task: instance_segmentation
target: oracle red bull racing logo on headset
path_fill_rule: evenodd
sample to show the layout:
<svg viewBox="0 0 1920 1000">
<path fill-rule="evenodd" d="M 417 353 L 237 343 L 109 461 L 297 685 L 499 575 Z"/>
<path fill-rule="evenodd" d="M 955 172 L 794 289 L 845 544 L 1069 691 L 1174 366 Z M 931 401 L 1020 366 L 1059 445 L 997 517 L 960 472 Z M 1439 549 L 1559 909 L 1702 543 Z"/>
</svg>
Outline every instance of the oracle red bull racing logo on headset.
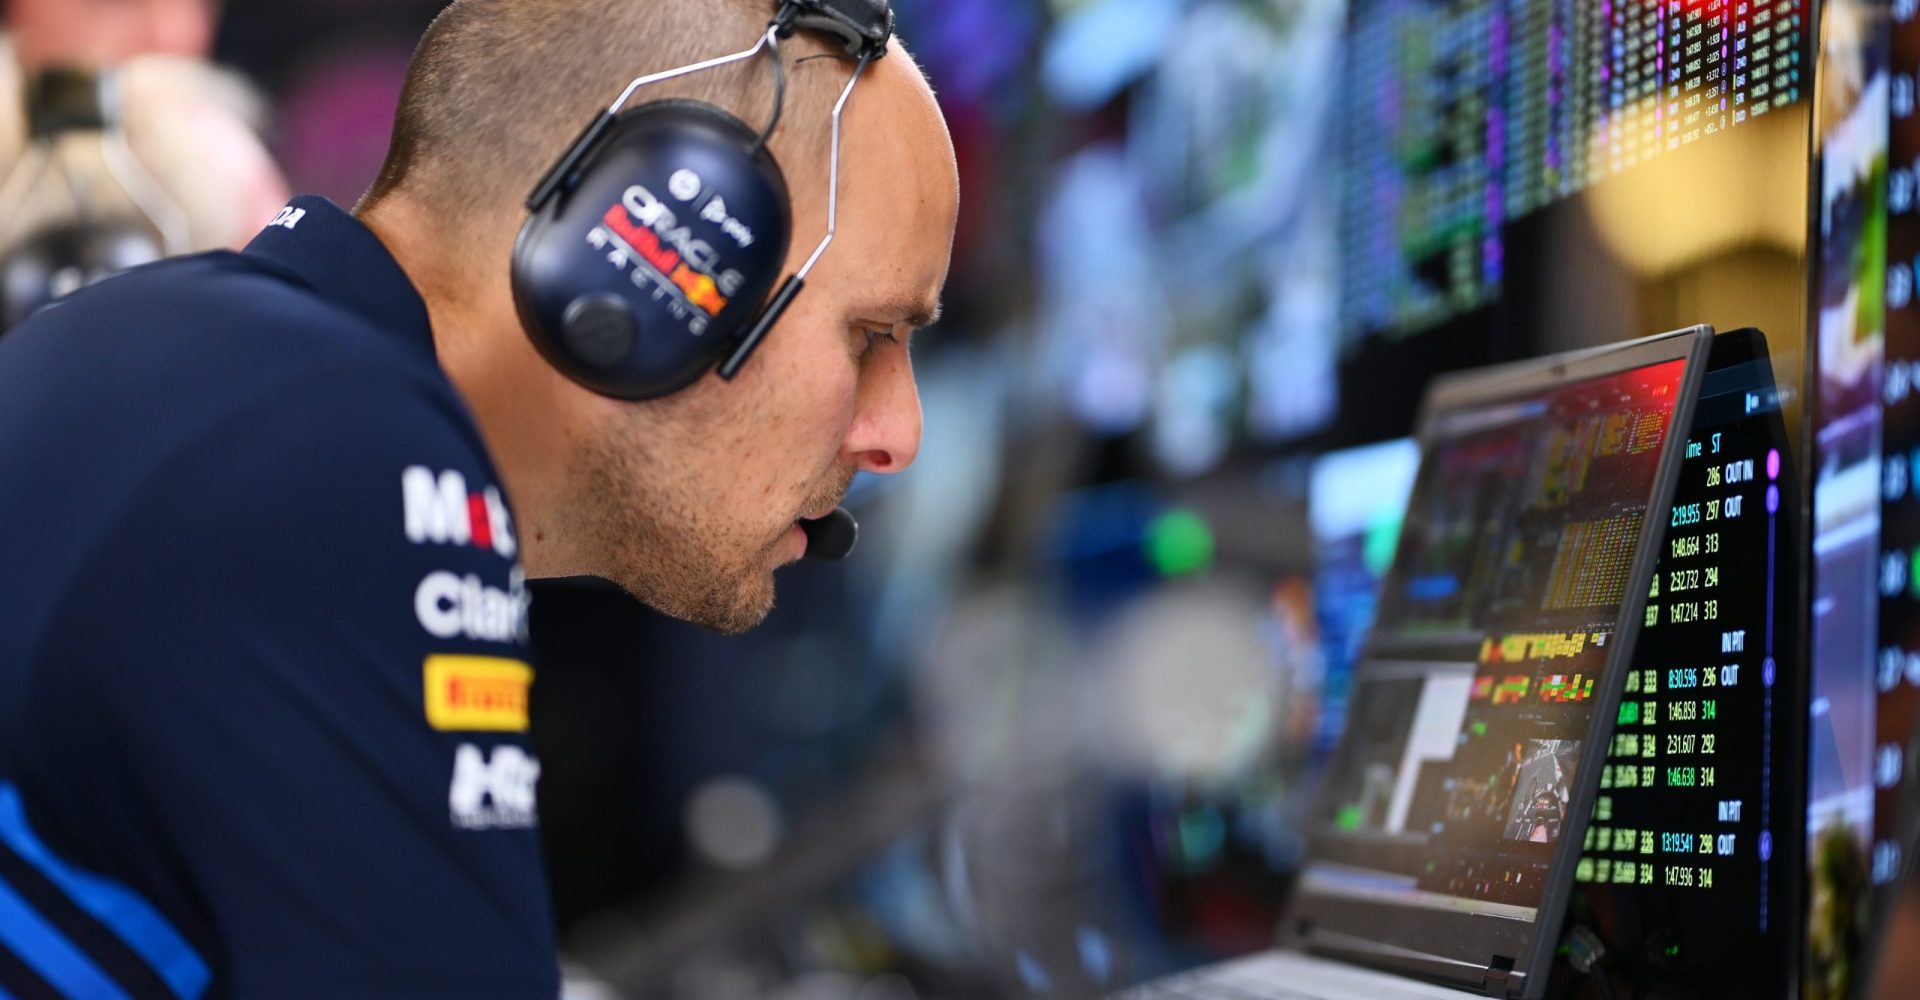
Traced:
<svg viewBox="0 0 1920 1000">
<path fill-rule="evenodd" d="M 670 295 L 682 306 L 675 313 L 690 320 L 689 330 L 696 335 L 703 334 L 710 319 L 722 313 L 745 280 L 737 270 L 726 268 L 718 250 L 710 243 L 695 236 L 670 207 L 644 186 L 633 185 L 602 215 L 602 225 L 588 233 L 589 244 L 606 251 L 609 263 L 624 270 L 631 266 L 635 286 L 655 288 L 655 296 Z M 744 247 L 752 242 L 752 233 L 730 218 L 733 227 L 725 231 Z"/>
</svg>

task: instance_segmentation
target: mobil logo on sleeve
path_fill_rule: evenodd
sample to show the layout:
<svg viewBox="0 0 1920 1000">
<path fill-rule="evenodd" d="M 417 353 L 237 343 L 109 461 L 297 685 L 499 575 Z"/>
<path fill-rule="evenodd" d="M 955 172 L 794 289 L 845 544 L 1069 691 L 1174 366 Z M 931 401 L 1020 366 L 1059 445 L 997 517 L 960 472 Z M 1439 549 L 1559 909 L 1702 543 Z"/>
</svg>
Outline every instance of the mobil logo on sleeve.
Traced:
<svg viewBox="0 0 1920 1000">
<path fill-rule="evenodd" d="M 465 477 L 457 471 L 435 471 L 423 466 L 412 466 L 402 472 L 405 535 L 414 544 L 460 545 L 492 550 L 504 558 L 513 558 L 517 551 L 510 512 L 497 486 L 487 486 L 477 491 L 471 490 Z"/>
</svg>

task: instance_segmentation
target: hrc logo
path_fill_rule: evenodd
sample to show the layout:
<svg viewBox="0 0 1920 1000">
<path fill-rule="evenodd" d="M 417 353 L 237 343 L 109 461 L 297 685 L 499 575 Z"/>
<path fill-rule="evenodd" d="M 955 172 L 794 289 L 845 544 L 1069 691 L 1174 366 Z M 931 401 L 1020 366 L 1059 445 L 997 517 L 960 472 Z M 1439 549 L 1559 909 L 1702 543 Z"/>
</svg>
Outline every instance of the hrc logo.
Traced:
<svg viewBox="0 0 1920 1000">
<path fill-rule="evenodd" d="M 453 824 L 462 830 L 527 829 L 537 826 L 537 784 L 541 769 L 538 760 L 518 746 L 504 745 L 495 748 L 490 755 L 474 744 L 466 743 L 457 748 L 449 792 L 449 810 Z"/>
</svg>

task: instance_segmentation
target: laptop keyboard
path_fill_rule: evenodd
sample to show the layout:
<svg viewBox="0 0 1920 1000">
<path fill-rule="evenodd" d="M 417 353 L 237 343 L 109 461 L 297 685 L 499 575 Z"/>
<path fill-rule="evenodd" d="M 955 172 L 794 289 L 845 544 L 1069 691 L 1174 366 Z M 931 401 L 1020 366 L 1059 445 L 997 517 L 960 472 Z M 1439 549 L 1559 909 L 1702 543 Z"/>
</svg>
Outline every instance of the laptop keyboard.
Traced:
<svg viewBox="0 0 1920 1000">
<path fill-rule="evenodd" d="M 1324 994 L 1299 992 L 1275 985 L 1262 985 L 1256 989 L 1230 984 L 1208 973 L 1193 973 L 1154 982 L 1120 995 L 1114 1000 L 1327 1000 Z"/>
<path fill-rule="evenodd" d="M 1111 1000 L 1357 1000 L 1451 1000 L 1475 994 L 1280 949 L 1249 956 L 1221 965 L 1197 969 L 1140 985 L 1117 995 Z"/>
</svg>

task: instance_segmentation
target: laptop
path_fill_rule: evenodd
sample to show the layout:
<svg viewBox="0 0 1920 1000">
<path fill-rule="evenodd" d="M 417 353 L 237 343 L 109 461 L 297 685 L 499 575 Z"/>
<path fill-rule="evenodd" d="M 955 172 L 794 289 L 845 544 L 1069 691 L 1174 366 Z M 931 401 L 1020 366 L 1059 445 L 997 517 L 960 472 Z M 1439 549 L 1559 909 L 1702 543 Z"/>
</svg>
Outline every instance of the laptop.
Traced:
<svg viewBox="0 0 1920 1000">
<path fill-rule="evenodd" d="M 1419 421 L 1420 469 L 1371 635 L 1353 675 L 1346 724 L 1310 819 L 1307 858 L 1276 950 L 1147 984 L 1121 995 L 1131 999 L 1280 1000 L 1291 998 L 1541 997 L 1551 967 L 1629 662 L 1712 341 L 1712 328 L 1700 326 L 1614 346 L 1440 377 L 1428 391 Z"/>
</svg>

